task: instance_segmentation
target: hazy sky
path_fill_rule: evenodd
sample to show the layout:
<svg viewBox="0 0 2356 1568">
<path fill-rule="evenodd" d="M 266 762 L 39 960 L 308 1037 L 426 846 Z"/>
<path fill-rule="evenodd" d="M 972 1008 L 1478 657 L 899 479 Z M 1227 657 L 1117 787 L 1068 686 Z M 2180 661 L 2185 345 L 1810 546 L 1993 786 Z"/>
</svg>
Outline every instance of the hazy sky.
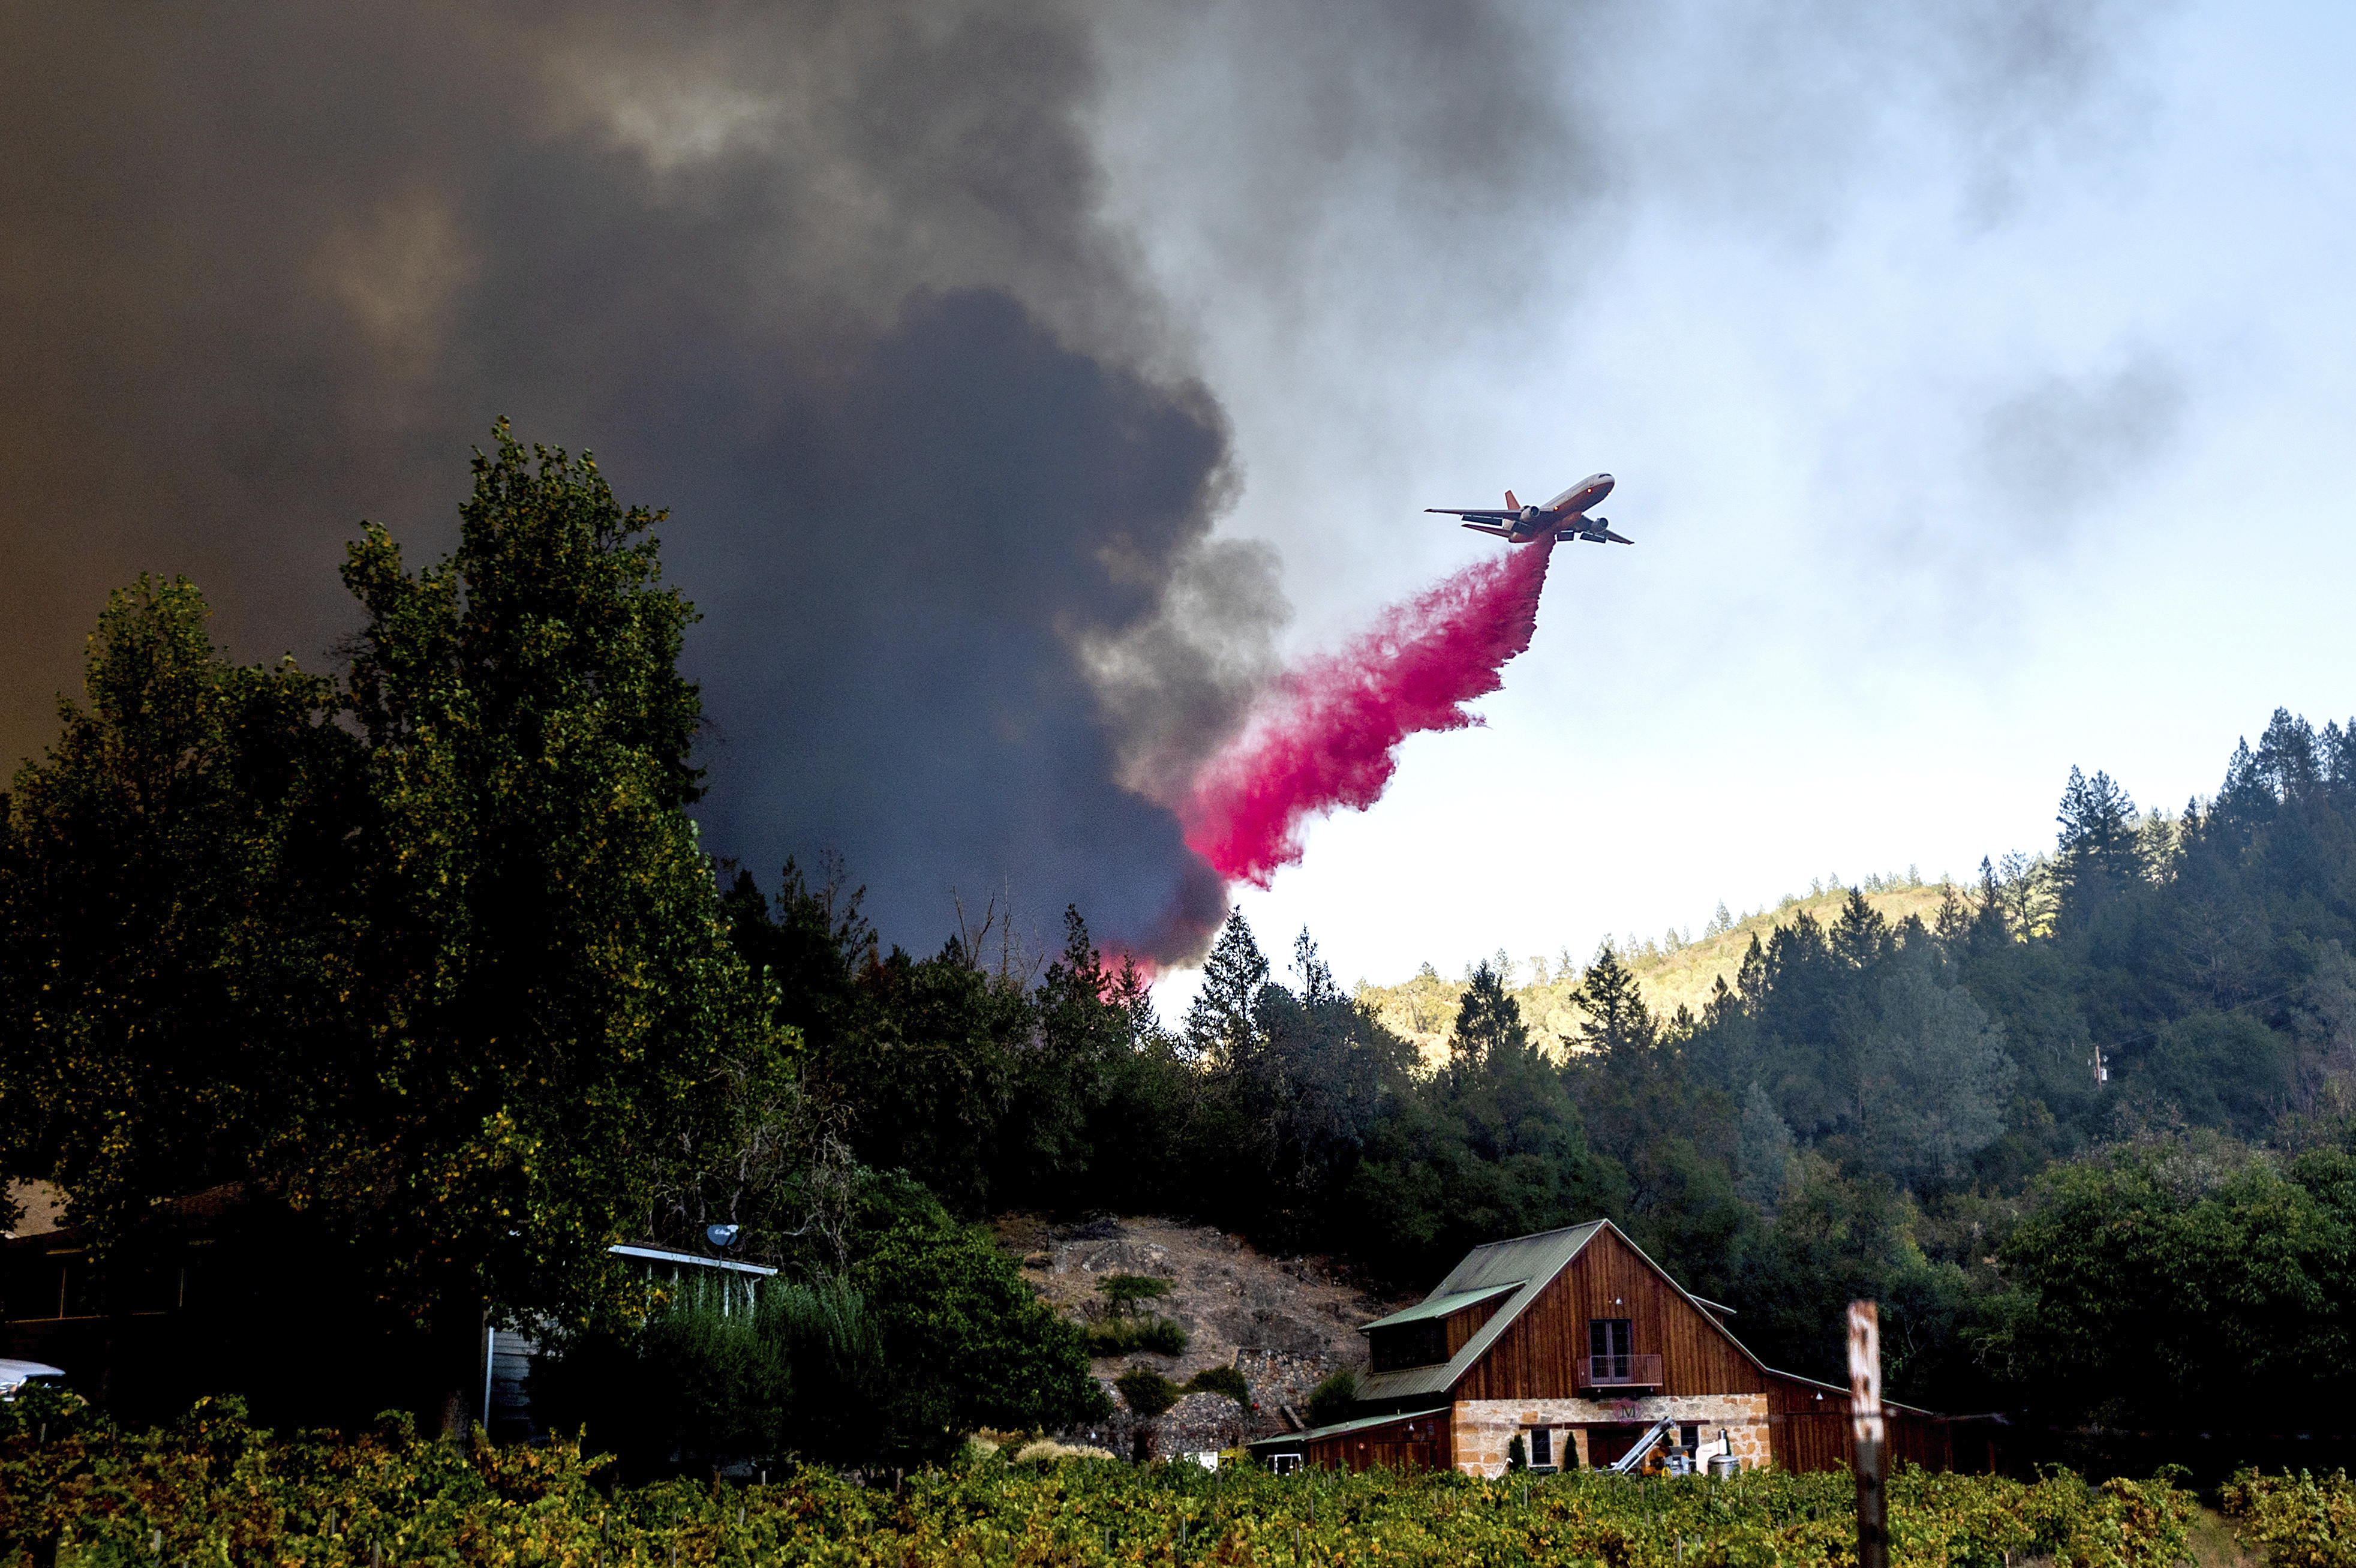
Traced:
<svg viewBox="0 0 2356 1568">
<path fill-rule="evenodd" d="M 949 898 L 1009 889 L 1041 928 L 1074 898 L 1109 933 L 1182 950 L 1217 901 L 1164 813 L 1123 789 L 1215 746 L 1278 657 L 1341 642 L 1379 607 L 1497 547 L 1419 510 L 1543 497 L 1598 468 L 1620 478 L 1606 512 L 1637 546 L 1559 550 L 1536 639 L 1474 731 L 1412 740 L 1388 798 L 1312 831 L 1306 860 L 1242 902 L 1272 952 L 1305 923 L 1345 981 L 1701 924 L 1836 874 L 1970 872 L 1982 855 L 2045 846 L 2069 767 L 2105 768 L 2147 805 L 2214 789 L 2233 745 L 2281 703 L 2322 720 L 2356 711 L 2341 607 L 2351 581 L 2351 33 L 2345 7 L 2103 4 L 1521 5 L 1011 4 L 799 4 L 268 6 L 207 14 L 101 5 L 0 14 L 22 85 L 0 113 L 0 750 L 37 752 L 106 588 L 146 569 L 196 575 L 237 655 L 324 661 L 352 619 L 333 569 L 361 516 L 387 521 L 421 559 L 448 544 L 468 444 L 506 412 L 527 437 L 598 448 L 625 499 L 672 506 L 666 560 L 707 616 L 689 645 L 714 723 L 706 843 L 757 869 L 841 850 L 890 938 L 929 950 L 950 928 Z"/>
<path fill-rule="evenodd" d="M 2344 88 L 2356 20 L 2340 7 L 1817 6 L 1764 14 L 1693 5 L 1579 12 L 1550 8 L 1484 72 L 1442 74 L 1429 132 L 1462 135 L 1452 162 L 1401 140 L 1380 102 L 1424 87 L 1413 38 L 1242 48 L 1207 24 L 1151 30 L 1122 52 L 1104 117 L 1119 210 L 1199 342 L 1205 377 L 1232 414 L 1244 489 L 1226 528 L 1276 542 L 1300 641 L 1335 640 L 1373 605 L 1494 546 L 1418 510 L 1545 495 L 1595 468 L 1619 476 L 1606 511 L 1637 546 L 1559 550 L 1535 645 L 1484 708 L 1487 729 L 1412 740 L 1393 791 L 1375 811 L 1316 829 L 1304 864 L 1241 902 L 1272 952 L 1305 923 L 1344 977 L 1398 978 L 1426 958 L 1451 972 L 1487 951 L 1587 957 L 1602 933 L 1701 928 L 1720 897 L 1740 912 L 1835 874 L 1971 872 L 1982 855 L 2048 847 L 2067 769 L 2105 768 L 2147 806 L 2214 791 L 2233 743 L 2281 703 L 2322 721 L 2356 712 L 2350 480 L 2356 120 Z M 1214 108 L 1240 79 L 1255 87 L 1248 113 Z"/>
</svg>

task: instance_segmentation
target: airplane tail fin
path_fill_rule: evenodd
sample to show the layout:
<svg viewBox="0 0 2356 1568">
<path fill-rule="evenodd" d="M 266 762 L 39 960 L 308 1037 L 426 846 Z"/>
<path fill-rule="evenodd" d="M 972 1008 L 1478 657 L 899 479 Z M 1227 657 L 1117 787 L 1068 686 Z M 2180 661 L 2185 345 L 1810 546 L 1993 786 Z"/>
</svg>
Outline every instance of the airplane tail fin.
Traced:
<svg viewBox="0 0 2356 1568">
<path fill-rule="evenodd" d="M 1519 511 L 1520 504 L 1511 489 L 1507 489 L 1505 493 L 1505 509 L 1509 510 Z"/>
</svg>

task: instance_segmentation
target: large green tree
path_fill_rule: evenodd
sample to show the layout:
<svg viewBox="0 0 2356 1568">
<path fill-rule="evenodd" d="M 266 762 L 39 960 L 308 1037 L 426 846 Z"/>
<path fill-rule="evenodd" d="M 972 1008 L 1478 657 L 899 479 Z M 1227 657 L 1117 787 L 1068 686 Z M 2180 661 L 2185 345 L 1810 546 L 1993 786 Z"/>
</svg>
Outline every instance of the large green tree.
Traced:
<svg viewBox="0 0 2356 1568">
<path fill-rule="evenodd" d="M 155 1199 L 245 1176 L 305 1107 L 305 1058 L 334 1056 L 352 1036 L 339 996 L 351 978 L 342 906 L 359 866 L 350 829 L 359 807 L 359 746 L 331 721 L 338 706 L 332 683 L 293 666 L 236 667 L 209 643 L 205 601 L 190 583 L 145 578 L 112 595 L 89 643 L 84 702 L 61 701 L 59 739 L 14 779 L 0 851 L 0 1166 L 61 1186 L 72 1221 L 91 1223 L 100 1255 L 113 1251 Z"/>
<path fill-rule="evenodd" d="M 637 1294 L 605 1248 L 648 1222 L 655 1167 L 716 1084 L 732 1078 L 774 1086 L 788 1040 L 730 940 L 688 807 L 699 792 L 691 755 L 701 701 L 676 664 L 693 608 L 662 580 L 652 512 L 620 507 L 591 458 L 518 444 L 502 422 L 492 454 L 477 454 L 455 553 L 414 574 L 386 531 L 372 524 L 352 547 L 343 577 L 368 616 L 352 649 L 351 706 L 366 743 L 368 806 L 355 936 L 364 950 L 363 1048 L 323 1069 L 331 1094 L 278 1172 L 292 1199 L 328 1208 L 380 1261 L 386 1297 L 425 1318 L 443 1345 L 445 1428 L 457 1421 L 487 1310 L 546 1313 L 572 1321 L 632 1313 Z"/>
<path fill-rule="evenodd" d="M 883 1448 L 887 1456 L 916 1463 L 945 1458 L 960 1435 L 982 1425 L 1032 1430 L 1058 1428 L 1107 1412 L 1108 1402 L 1091 1376 L 1080 1326 L 1037 1299 L 1015 1265 L 983 1230 L 956 1222 L 921 1187 L 902 1177 L 887 1176 L 872 1183 L 861 1208 L 859 1253 L 849 1277 L 870 1305 L 890 1376 L 879 1397 Z"/>
<path fill-rule="evenodd" d="M 591 459 L 519 445 L 503 424 L 477 462 L 455 553 L 414 575 L 381 527 L 352 545 L 343 576 L 364 610 L 347 692 L 294 668 L 237 669 L 210 648 L 195 589 L 145 580 L 112 598 L 91 645 L 87 705 L 67 704 L 60 741 L 16 779 L 0 852 L 0 1076 L 7 1172 L 58 1181 L 105 1245 L 154 1200 L 231 1179 L 339 1243 L 382 1322 L 426 1330 L 432 1349 L 417 1402 L 452 1429 L 477 1398 L 487 1314 L 626 1320 L 643 1305 L 643 1287 L 607 1253 L 610 1243 L 661 1227 L 728 1217 L 774 1228 L 809 1206 L 798 1187 L 791 1034 L 732 943 L 692 821 L 699 695 L 676 667 L 691 607 L 662 580 L 650 512 L 619 507 Z"/>
<path fill-rule="evenodd" d="M 2179 1424 L 2195 1411 L 2224 1426 L 2306 1420 L 2344 1399 L 2352 1380 L 2347 1304 L 2356 1290 L 2356 1158 L 2339 1146 L 2315 1149 L 2286 1161 L 2205 1134 L 2157 1139 L 2048 1170 L 2033 1186 L 2029 1211 L 2004 1241 L 1998 1255 L 2007 1288 L 1976 1337 L 1981 1353 L 2021 1397 L 2069 1419 Z"/>
</svg>

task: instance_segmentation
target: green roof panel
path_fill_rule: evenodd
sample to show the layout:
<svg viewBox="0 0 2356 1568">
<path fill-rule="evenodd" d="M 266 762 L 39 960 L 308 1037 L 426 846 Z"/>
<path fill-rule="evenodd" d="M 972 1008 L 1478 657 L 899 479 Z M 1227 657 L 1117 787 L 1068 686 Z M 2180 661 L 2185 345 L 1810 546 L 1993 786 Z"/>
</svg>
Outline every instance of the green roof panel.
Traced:
<svg viewBox="0 0 2356 1568">
<path fill-rule="evenodd" d="M 1371 1402 L 1447 1396 L 1457 1381 L 1538 1294 L 1574 1259 L 1606 1222 L 1596 1221 L 1473 1248 L 1419 1307 L 1409 1311 L 1458 1310 L 1472 1302 L 1502 1294 L 1506 1298 L 1453 1358 L 1443 1364 L 1371 1374 L 1361 1380 L 1360 1399 Z M 1386 1324 L 1407 1321 L 1406 1314 L 1381 1320 Z"/>
<path fill-rule="evenodd" d="M 1433 1296 L 1416 1305 L 1362 1326 L 1358 1332 L 1365 1333 L 1445 1316 L 1484 1301 L 1491 1300 L 1517 1287 L 1525 1282 L 1515 1281 L 1483 1289 Z"/>
<path fill-rule="evenodd" d="M 1247 1449 L 1277 1448 L 1339 1436 L 1386 1425 L 1449 1415 L 1452 1406 L 1443 1404 L 1433 1408 L 1360 1418 L 1295 1433 L 1258 1439 L 1244 1445 Z"/>
</svg>

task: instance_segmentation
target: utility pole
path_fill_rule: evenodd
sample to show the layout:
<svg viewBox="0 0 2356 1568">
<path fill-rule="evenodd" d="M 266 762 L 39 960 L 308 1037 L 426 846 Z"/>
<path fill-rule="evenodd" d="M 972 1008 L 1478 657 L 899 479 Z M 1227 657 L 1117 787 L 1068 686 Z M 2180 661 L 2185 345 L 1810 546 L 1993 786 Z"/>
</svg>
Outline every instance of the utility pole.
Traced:
<svg viewBox="0 0 2356 1568">
<path fill-rule="evenodd" d="M 1847 1342 L 1858 1527 L 1858 1568 L 1889 1568 L 1886 1507 L 1887 1444 L 1881 1395 L 1877 1304 L 1869 1300 L 1850 1303 L 1847 1316 Z"/>
</svg>

